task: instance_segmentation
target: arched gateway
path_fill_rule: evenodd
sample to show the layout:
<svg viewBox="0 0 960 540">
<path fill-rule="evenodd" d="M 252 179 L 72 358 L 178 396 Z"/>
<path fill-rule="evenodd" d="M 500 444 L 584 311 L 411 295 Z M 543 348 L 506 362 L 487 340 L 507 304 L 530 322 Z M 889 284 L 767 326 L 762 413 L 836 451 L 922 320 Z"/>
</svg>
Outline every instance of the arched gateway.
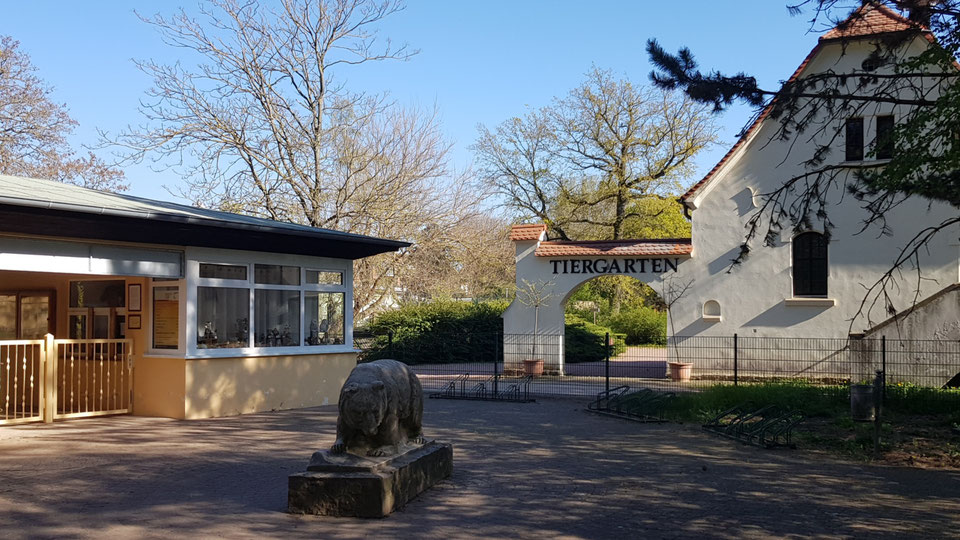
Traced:
<svg viewBox="0 0 960 540">
<path fill-rule="evenodd" d="M 656 284 L 677 271 L 680 264 L 692 255 L 691 239 L 594 241 L 546 241 L 546 224 L 514 225 L 510 236 L 516 247 L 516 280 L 518 295 L 504 313 L 504 370 L 522 371 L 524 360 L 542 359 L 545 373 L 564 374 L 564 307 L 569 296 L 583 283 L 601 275 L 627 275 L 658 288 Z"/>
</svg>

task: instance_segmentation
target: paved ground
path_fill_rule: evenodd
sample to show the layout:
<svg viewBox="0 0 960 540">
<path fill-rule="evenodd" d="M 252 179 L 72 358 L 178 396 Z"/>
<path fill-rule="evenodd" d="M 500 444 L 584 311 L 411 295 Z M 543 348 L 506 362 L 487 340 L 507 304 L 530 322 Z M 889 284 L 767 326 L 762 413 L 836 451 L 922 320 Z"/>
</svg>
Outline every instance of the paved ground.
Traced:
<svg viewBox="0 0 960 540">
<path fill-rule="evenodd" d="M 959 537 L 960 527 L 960 473 L 862 466 L 797 451 L 764 451 L 713 438 L 689 426 L 637 424 L 586 414 L 577 401 L 560 401 L 520 404 L 427 400 L 427 434 L 455 444 L 455 475 L 388 518 L 377 521 L 285 515 L 286 475 L 303 469 L 313 449 L 332 443 L 336 410 L 330 407 L 199 421 L 182 421 L 126 417 L 0 428 L 0 537 L 193 538 L 465 538 L 717 538 L 785 536 L 915 538 Z"/>
</svg>

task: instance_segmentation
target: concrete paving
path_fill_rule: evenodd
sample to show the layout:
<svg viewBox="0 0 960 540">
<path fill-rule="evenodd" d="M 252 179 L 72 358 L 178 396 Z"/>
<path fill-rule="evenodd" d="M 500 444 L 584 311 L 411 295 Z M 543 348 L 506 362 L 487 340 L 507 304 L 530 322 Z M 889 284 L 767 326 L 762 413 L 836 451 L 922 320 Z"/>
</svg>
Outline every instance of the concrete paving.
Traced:
<svg viewBox="0 0 960 540">
<path fill-rule="evenodd" d="M 960 473 L 866 466 L 799 451 L 755 449 L 709 436 L 690 426 L 638 424 L 584 413 L 582 402 L 562 400 L 523 404 L 426 400 L 426 435 L 455 444 L 455 474 L 387 519 L 375 520 L 286 515 L 286 475 L 304 469 L 312 451 L 333 442 L 336 408 L 328 407 L 195 421 L 123 417 L 69 421 L 51 425 L 0 427 L 0 538 L 538 538 L 706 538 L 821 537 L 931 538 L 958 537 L 960 522 Z"/>
</svg>

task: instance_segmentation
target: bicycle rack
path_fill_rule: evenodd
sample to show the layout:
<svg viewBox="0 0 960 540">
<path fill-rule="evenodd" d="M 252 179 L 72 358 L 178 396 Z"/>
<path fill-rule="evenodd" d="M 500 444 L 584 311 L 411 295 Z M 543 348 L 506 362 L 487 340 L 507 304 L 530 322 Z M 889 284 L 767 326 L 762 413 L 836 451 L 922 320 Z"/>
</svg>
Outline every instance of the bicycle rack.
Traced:
<svg viewBox="0 0 960 540">
<path fill-rule="evenodd" d="M 763 448 L 786 447 L 795 448 L 792 439 L 792 430 L 806 418 L 801 413 L 771 405 L 758 408 L 754 405 L 748 404 L 742 404 L 727 410 L 723 411 L 702 426 L 703 430 L 728 438 Z"/>
<path fill-rule="evenodd" d="M 612 389 L 599 392 L 594 401 L 588 404 L 587 411 L 594 413 L 648 423 L 665 423 L 664 412 L 666 406 L 676 395 L 671 392 L 663 393 L 646 388 L 642 388 L 630 393 L 630 386 L 623 385 Z"/>
<path fill-rule="evenodd" d="M 477 382 L 468 390 L 469 374 L 465 373 L 459 375 L 447 384 L 442 391 L 430 394 L 428 398 L 441 399 L 453 399 L 483 401 L 501 401 L 525 403 L 536 401 L 530 397 L 529 387 L 534 377 L 528 375 L 518 379 L 512 378 L 505 380 L 503 375 L 498 374 Z M 508 384 L 505 390 L 499 390 L 504 384 Z"/>
</svg>

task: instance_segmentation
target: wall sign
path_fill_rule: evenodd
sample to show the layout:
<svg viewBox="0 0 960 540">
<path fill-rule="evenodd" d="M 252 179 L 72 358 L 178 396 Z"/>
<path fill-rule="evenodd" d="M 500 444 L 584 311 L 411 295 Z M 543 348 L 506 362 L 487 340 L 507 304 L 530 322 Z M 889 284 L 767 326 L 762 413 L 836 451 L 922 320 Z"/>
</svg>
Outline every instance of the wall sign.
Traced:
<svg viewBox="0 0 960 540">
<path fill-rule="evenodd" d="M 680 258 L 652 258 L 610 259 L 603 258 L 595 259 L 572 259 L 550 260 L 553 275 L 562 274 L 631 274 L 676 272 Z"/>
</svg>

